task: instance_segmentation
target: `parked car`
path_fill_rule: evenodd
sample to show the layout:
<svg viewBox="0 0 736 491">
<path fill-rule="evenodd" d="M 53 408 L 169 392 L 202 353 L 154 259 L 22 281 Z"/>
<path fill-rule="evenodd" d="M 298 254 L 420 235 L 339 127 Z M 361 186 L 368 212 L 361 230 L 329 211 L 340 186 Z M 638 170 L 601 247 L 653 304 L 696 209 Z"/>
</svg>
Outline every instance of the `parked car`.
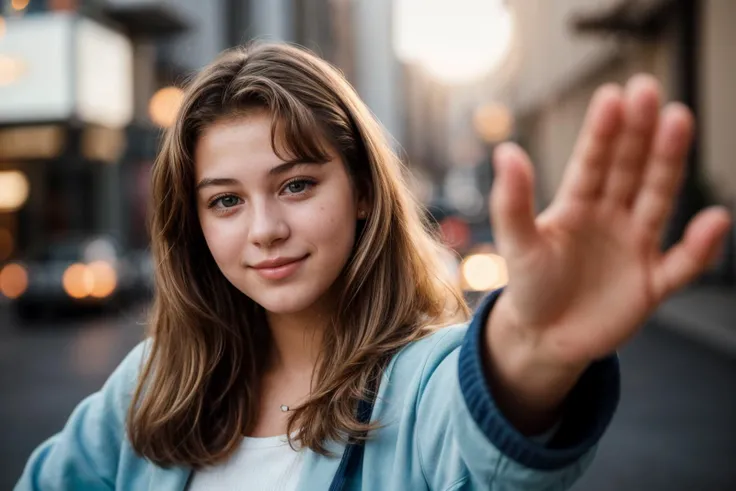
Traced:
<svg viewBox="0 0 736 491">
<path fill-rule="evenodd" d="M 115 240 L 106 236 L 94 236 L 62 239 L 38 245 L 17 261 L 4 265 L 0 271 L 0 293 L 10 299 L 11 306 L 21 318 L 31 318 L 60 307 L 69 308 L 79 308 L 116 304 L 133 296 L 139 288 L 140 276 L 139 268 L 130 259 Z"/>
</svg>

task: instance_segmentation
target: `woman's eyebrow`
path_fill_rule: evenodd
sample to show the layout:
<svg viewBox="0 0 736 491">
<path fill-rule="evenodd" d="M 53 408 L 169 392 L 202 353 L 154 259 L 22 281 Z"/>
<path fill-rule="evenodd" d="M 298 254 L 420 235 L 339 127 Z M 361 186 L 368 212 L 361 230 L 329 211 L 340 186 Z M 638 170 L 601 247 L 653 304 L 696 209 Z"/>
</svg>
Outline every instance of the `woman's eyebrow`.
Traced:
<svg viewBox="0 0 736 491">
<path fill-rule="evenodd" d="M 269 176 L 280 175 L 288 172 L 297 167 L 304 166 L 322 165 L 328 162 L 314 162 L 308 161 L 296 160 L 282 163 L 272 168 L 268 171 Z"/>
<path fill-rule="evenodd" d="M 195 191 L 199 192 L 201 190 L 207 187 L 218 186 L 236 185 L 240 182 L 236 179 L 230 178 L 203 178 L 196 186 Z"/>
</svg>

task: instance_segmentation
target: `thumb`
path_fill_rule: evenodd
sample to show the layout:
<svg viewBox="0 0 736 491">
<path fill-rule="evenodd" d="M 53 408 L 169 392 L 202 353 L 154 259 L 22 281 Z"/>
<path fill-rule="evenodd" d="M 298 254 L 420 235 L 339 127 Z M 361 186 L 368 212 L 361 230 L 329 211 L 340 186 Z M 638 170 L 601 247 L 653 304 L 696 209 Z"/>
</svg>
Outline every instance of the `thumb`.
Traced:
<svg viewBox="0 0 736 491">
<path fill-rule="evenodd" d="M 535 222 L 533 171 L 531 163 L 526 153 L 517 145 L 507 142 L 498 146 L 494 152 L 493 160 L 494 176 L 490 200 L 490 213 L 492 226 L 498 249 L 504 257 L 508 258 L 510 254 L 517 255 L 522 254 L 536 244 L 539 238 Z"/>
</svg>

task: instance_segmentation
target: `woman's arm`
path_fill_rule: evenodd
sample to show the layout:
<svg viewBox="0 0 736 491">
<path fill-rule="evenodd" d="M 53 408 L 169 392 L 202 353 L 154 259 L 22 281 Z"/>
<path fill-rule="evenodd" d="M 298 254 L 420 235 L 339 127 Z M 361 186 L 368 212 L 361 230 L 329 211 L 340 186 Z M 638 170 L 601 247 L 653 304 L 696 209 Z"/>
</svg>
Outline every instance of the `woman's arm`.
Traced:
<svg viewBox="0 0 736 491">
<path fill-rule="evenodd" d="M 521 433 L 500 408 L 495 388 L 489 383 L 484 366 L 486 354 L 486 325 L 503 290 L 499 290 L 488 295 L 460 339 L 454 329 L 444 333 L 429 356 L 423 372 L 416 419 L 416 432 L 418 461 L 430 490 L 461 489 L 519 491 L 566 490 L 575 482 L 592 460 L 598 442 L 613 417 L 619 399 L 619 371 L 616 356 L 611 356 L 592 364 L 584 373 L 570 392 L 554 426 L 556 430 L 551 437 L 543 440 Z"/>
</svg>

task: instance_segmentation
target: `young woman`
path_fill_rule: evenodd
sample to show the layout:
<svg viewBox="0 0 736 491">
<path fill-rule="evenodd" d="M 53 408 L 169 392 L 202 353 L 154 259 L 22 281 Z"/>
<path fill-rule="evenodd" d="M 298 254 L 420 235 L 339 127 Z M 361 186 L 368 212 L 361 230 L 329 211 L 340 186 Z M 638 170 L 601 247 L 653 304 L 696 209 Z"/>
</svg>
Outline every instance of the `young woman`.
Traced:
<svg viewBox="0 0 736 491">
<path fill-rule="evenodd" d="M 713 257 L 730 219 L 722 209 L 707 210 L 695 218 L 681 243 L 663 255 L 658 247 L 678 186 L 693 126 L 687 109 L 672 103 L 660 113 L 657 84 L 645 75 L 633 78 L 625 89 L 607 85 L 596 93 L 558 195 L 546 211 L 534 218 L 531 166 L 521 149 L 508 143 L 497 150 L 491 208 L 498 248 L 511 270 L 507 288 L 491 293 L 469 323 L 461 296 L 445 277 L 440 252 L 406 186 L 402 168 L 368 109 L 334 68 L 304 51 L 283 45 L 256 45 L 224 54 L 190 83 L 176 123 L 168 132 L 153 173 L 152 247 L 158 269 L 150 338 L 130 353 L 102 389 L 79 404 L 64 429 L 34 452 L 18 484 L 17 490 L 383 490 L 547 490 L 568 488 L 585 468 L 616 407 L 619 379 L 615 352 L 665 297 L 698 275 Z"/>
</svg>

